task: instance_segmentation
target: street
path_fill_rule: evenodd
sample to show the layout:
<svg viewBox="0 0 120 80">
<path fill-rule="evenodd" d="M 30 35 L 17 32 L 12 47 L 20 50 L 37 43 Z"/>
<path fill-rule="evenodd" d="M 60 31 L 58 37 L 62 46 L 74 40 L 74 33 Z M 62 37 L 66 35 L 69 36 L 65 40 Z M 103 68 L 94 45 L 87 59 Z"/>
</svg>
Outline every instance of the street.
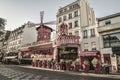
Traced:
<svg viewBox="0 0 120 80">
<path fill-rule="evenodd" d="M 120 79 L 116 79 L 110 78 L 112 79 L 108 78 L 105 78 L 91 77 L 82 76 L 78 75 L 74 75 L 61 72 L 48 71 L 44 70 L 29 69 L 19 67 L 19 65 L 0 65 L 0 80 L 118 80 Z"/>
</svg>

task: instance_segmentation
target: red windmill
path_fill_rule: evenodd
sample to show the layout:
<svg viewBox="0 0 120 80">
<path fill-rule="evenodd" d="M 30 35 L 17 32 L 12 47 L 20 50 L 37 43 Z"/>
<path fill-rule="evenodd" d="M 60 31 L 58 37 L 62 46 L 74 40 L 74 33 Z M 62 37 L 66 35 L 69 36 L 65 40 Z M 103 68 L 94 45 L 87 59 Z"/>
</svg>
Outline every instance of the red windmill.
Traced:
<svg viewBox="0 0 120 80">
<path fill-rule="evenodd" d="M 51 33 L 53 30 L 53 29 L 48 26 L 45 25 L 55 25 L 56 23 L 56 21 L 52 21 L 44 23 L 43 24 L 44 11 L 41 11 L 40 14 L 40 21 L 42 22 L 35 24 L 32 25 L 34 26 L 38 26 L 36 30 L 37 30 L 38 34 L 37 39 L 37 41 L 50 41 Z"/>
</svg>

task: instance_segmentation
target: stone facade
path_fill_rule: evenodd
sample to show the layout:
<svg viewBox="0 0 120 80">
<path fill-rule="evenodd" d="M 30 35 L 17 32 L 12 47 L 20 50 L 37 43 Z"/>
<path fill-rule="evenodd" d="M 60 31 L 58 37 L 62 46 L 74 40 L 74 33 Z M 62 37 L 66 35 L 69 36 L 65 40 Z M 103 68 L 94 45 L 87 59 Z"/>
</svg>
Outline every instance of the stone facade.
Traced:
<svg viewBox="0 0 120 80">
<path fill-rule="evenodd" d="M 98 20 L 99 28 L 98 26 L 98 31 L 100 35 L 100 47 L 101 51 L 100 49 L 102 56 L 102 61 L 104 62 L 108 61 L 111 65 L 112 71 L 115 71 L 120 70 L 120 13 L 115 13 L 117 14 L 114 14 L 100 18 Z"/>
<path fill-rule="evenodd" d="M 97 24 L 94 13 L 93 9 L 91 8 L 86 0 L 78 0 L 70 4 L 60 8 L 59 10 L 58 8 L 57 19 L 57 29 L 58 29 L 59 25 L 63 24 L 61 23 L 66 23 L 68 25 L 69 29 L 68 28 L 69 32 L 68 30 L 69 35 L 75 35 L 80 36 L 81 40 L 81 41 L 80 45 L 81 44 L 80 48 L 81 46 L 81 51 L 94 51 L 98 50 L 99 52 L 99 45 L 98 41 L 99 41 L 98 39 L 99 35 L 97 31 Z M 58 30 L 56 31 L 56 32 L 57 34 Z"/>
</svg>

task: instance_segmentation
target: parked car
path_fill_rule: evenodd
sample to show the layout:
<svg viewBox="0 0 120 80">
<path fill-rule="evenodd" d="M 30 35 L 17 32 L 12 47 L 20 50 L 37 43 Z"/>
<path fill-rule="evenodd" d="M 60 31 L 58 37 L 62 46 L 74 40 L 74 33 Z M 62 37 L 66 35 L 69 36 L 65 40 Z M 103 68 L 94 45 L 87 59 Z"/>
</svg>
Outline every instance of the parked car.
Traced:
<svg viewBox="0 0 120 80">
<path fill-rule="evenodd" d="M 3 63 L 8 64 L 12 63 L 19 64 L 20 64 L 20 60 L 18 58 L 18 53 L 10 52 L 8 53 L 4 56 Z"/>
</svg>

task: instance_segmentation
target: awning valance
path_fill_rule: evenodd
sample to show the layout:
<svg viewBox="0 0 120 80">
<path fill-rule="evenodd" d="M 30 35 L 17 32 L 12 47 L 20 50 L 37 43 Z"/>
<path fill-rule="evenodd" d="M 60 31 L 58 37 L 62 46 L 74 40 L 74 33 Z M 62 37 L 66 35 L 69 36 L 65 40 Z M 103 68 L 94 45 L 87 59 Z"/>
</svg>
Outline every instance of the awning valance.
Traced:
<svg viewBox="0 0 120 80">
<path fill-rule="evenodd" d="M 82 52 L 78 55 L 81 56 L 95 56 L 100 55 L 99 51 L 85 51 L 87 52 Z"/>
</svg>

